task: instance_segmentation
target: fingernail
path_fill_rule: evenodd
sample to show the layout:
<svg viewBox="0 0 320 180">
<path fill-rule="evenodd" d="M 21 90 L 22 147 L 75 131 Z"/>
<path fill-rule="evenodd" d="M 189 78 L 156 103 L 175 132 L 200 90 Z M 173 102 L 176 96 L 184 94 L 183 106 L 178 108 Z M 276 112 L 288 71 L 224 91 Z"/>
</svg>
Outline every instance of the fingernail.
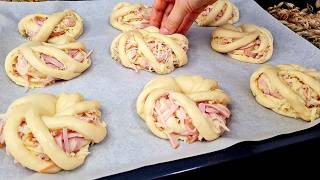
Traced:
<svg viewBox="0 0 320 180">
<path fill-rule="evenodd" d="M 166 35 L 169 34 L 169 30 L 166 28 L 161 27 L 160 32 L 161 33 Z"/>
</svg>

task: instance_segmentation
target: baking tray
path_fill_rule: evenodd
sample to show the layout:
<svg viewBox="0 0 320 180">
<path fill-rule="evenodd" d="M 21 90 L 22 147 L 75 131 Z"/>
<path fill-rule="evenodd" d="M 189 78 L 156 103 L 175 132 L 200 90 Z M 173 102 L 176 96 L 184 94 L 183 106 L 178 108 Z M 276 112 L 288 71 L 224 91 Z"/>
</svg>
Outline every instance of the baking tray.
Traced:
<svg viewBox="0 0 320 180">
<path fill-rule="evenodd" d="M 295 153 L 294 155 L 298 155 L 306 153 L 311 150 L 304 150 L 307 144 L 316 145 L 320 143 L 320 124 L 306 130 L 289 134 L 281 135 L 265 140 L 253 142 L 242 142 L 226 149 L 194 157 L 187 158 L 140 168 L 126 172 L 110 176 L 109 175 L 108 179 L 126 179 L 130 178 L 137 179 L 150 179 L 170 177 L 177 175 L 188 175 L 193 172 L 199 176 L 205 176 L 206 172 L 205 169 L 213 173 L 217 167 L 221 166 L 227 163 L 232 163 L 240 160 L 242 164 L 248 162 L 250 157 L 256 157 L 259 155 L 266 158 L 269 155 L 280 155 L 278 151 L 283 150 L 283 154 L 288 153 L 293 150 L 299 148 L 301 151 Z M 283 1 L 279 0 L 255 0 L 259 5 L 265 9 L 271 6 L 276 5 Z M 314 8 L 315 0 L 307 0 L 303 1 L 297 0 L 287 0 L 286 2 L 294 3 L 297 6 L 303 8 L 308 4 L 312 5 Z M 311 163 L 317 160 L 310 156 L 305 156 L 305 161 Z M 253 159 L 253 163 L 259 163 L 259 161 Z M 223 172 L 229 171 L 234 169 L 229 169 Z M 289 156 L 293 156 L 292 152 Z M 100 178 L 103 179 L 107 179 L 107 178 Z M 289 165 L 290 162 L 286 164 Z"/>
</svg>

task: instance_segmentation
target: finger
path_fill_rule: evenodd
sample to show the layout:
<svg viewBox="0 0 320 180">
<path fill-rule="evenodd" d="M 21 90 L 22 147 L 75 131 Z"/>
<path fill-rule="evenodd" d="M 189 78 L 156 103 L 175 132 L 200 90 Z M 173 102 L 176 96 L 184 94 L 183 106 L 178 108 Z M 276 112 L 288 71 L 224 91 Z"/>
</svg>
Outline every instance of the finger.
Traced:
<svg viewBox="0 0 320 180">
<path fill-rule="evenodd" d="M 172 34 L 176 31 L 183 21 L 184 18 L 187 14 L 185 10 L 184 9 L 184 5 L 179 3 L 178 4 L 176 0 L 176 3 L 174 4 L 172 9 L 170 13 L 164 22 L 163 20 L 162 22 L 160 32 L 163 34 Z"/>
<path fill-rule="evenodd" d="M 166 22 L 171 11 L 172 11 L 174 5 L 175 4 L 172 3 L 168 4 L 168 5 L 164 13 L 162 18 L 162 22 Z M 161 24 L 162 26 L 162 23 Z"/>
<path fill-rule="evenodd" d="M 185 34 L 190 28 L 195 20 L 198 16 L 207 6 L 208 5 L 205 5 L 199 8 L 194 12 L 190 13 L 185 17 L 183 21 L 179 27 L 177 31 L 177 33 Z"/>
<path fill-rule="evenodd" d="M 165 11 L 168 4 L 168 2 L 164 0 L 155 0 L 152 10 L 152 14 L 150 20 L 150 24 L 157 27 L 160 27 L 162 19 L 164 12 Z"/>
</svg>

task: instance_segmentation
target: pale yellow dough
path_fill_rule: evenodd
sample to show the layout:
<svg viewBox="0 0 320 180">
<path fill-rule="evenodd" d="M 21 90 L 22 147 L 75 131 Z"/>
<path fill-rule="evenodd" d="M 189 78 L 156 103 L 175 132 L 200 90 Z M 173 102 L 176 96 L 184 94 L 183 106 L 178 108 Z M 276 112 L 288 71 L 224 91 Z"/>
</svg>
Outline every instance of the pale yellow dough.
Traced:
<svg viewBox="0 0 320 180">
<path fill-rule="evenodd" d="M 84 46 L 82 43 L 71 43 L 62 45 L 58 45 L 36 42 L 28 42 L 12 50 L 7 56 L 5 62 L 5 69 L 7 74 L 9 78 L 17 84 L 23 86 L 30 88 L 39 87 L 43 87 L 54 82 L 56 80 L 69 80 L 80 75 L 83 72 L 91 65 L 91 61 L 88 55 Z M 56 68 L 49 66 L 41 59 L 41 53 L 57 59 L 63 66 L 63 68 Z M 79 50 L 79 55 L 83 56 L 83 60 L 82 62 L 75 60 L 76 57 L 72 57 L 68 55 L 69 50 Z M 21 74 L 17 71 L 18 58 L 23 58 L 23 64 L 21 59 L 18 70 L 19 69 L 25 73 Z"/>
<path fill-rule="evenodd" d="M 74 11 L 69 9 L 64 11 L 55 13 L 50 15 L 44 14 L 34 14 L 28 15 L 23 18 L 19 21 L 18 28 L 21 35 L 28 37 L 29 40 L 42 42 L 46 42 L 58 44 L 63 44 L 74 41 L 82 34 L 83 30 L 83 21 L 81 17 Z M 68 26 L 68 25 L 64 23 L 65 18 L 69 18 L 73 21 L 72 26 Z M 47 19 L 41 23 L 37 24 L 37 19 L 42 19 Z M 54 35 L 55 31 L 58 34 Z M 62 30 L 64 31 L 59 31 Z"/>
<path fill-rule="evenodd" d="M 206 7 L 204 11 L 199 15 L 195 21 L 200 26 L 220 26 L 227 23 L 232 24 L 238 21 L 239 19 L 239 11 L 237 7 L 228 0 L 217 0 L 215 3 Z"/>
<path fill-rule="evenodd" d="M 178 34 L 168 35 L 164 35 L 160 33 L 158 28 L 150 26 L 150 27 L 143 29 L 138 29 L 130 31 L 125 32 L 119 35 L 114 39 L 110 48 L 111 54 L 113 59 L 120 63 L 124 66 L 128 68 L 135 69 L 136 71 L 140 70 L 144 70 L 161 74 L 166 74 L 172 72 L 175 68 L 180 67 L 184 65 L 188 62 L 187 56 L 188 44 L 188 39 L 184 35 Z M 155 48 L 151 49 L 151 44 L 153 44 Z"/>
<path fill-rule="evenodd" d="M 228 24 L 219 27 L 213 31 L 212 36 L 211 46 L 213 50 L 223 53 L 227 53 L 231 58 L 241 61 L 249 63 L 263 63 L 267 61 L 272 57 L 273 51 L 273 37 L 270 31 L 262 27 L 257 26 L 253 24 L 243 24 L 238 27 Z"/>
<path fill-rule="evenodd" d="M 96 101 L 91 101 L 85 100 L 79 93 L 63 93 L 58 96 L 47 94 L 35 94 L 18 99 L 11 104 L 8 109 L 6 115 L 6 122 L 4 128 L 4 135 L 7 153 L 12 156 L 21 165 L 32 170 L 43 173 L 55 173 L 61 170 L 72 170 L 82 165 L 90 151 L 88 151 L 90 144 L 101 142 L 107 134 L 106 125 L 101 119 L 100 104 Z M 74 153 L 66 153 L 56 142 L 51 133 L 51 130 L 63 129 L 61 128 L 65 128 L 81 134 L 88 143 L 83 145 L 79 151 Z M 26 123 L 27 130 L 23 130 L 27 132 L 31 131 L 32 135 L 40 145 L 40 149 L 27 145 L 25 141 L 19 136 L 18 130 L 22 122 Z M 81 120 L 77 115 L 88 111 L 95 112 L 97 116 L 97 120 L 95 123 L 91 123 Z M 49 157 L 48 161 L 41 158 L 37 153 L 42 153 Z"/>
<path fill-rule="evenodd" d="M 127 31 L 135 29 L 140 29 L 144 27 L 148 26 L 149 22 L 149 17 L 150 19 L 152 7 L 146 5 L 140 4 L 133 4 L 126 2 L 120 2 L 115 6 L 109 19 L 110 24 L 115 28 L 122 31 Z"/>
<path fill-rule="evenodd" d="M 298 65 L 292 64 L 287 64 L 285 65 L 264 65 L 252 74 L 250 81 L 251 90 L 258 103 L 282 115 L 296 118 L 300 118 L 306 121 L 311 121 L 320 117 L 320 72 L 314 69 L 308 69 Z"/>
<path fill-rule="evenodd" d="M 206 141 L 211 141 L 216 139 L 223 134 L 224 130 L 221 128 L 221 124 L 205 117 L 199 109 L 197 103 L 209 101 L 227 106 L 230 102 L 230 98 L 221 90 L 220 90 L 216 81 L 204 78 L 200 76 L 192 76 L 179 76 L 175 77 L 167 76 L 162 76 L 147 83 L 137 100 L 136 105 L 138 115 L 144 120 L 152 133 L 161 138 L 168 139 L 168 129 L 159 128 L 156 124 L 156 120 L 153 113 L 155 108 L 156 100 L 165 95 L 168 95 L 174 98 L 177 103 L 181 105 L 192 119 L 192 123 L 199 133 L 199 136 L 203 137 Z M 186 140 L 184 136 L 177 135 L 177 138 L 181 140 Z"/>
</svg>

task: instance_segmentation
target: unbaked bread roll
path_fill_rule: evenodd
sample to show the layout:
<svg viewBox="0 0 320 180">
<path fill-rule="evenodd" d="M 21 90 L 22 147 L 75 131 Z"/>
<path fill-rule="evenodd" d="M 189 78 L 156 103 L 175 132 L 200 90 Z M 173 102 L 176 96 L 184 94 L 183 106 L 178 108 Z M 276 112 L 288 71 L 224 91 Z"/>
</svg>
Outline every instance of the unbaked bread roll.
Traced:
<svg viewBox="0 0 320 180">
<path fill-rule="evenodd" d="M 63 44 L 74 41 L 82 34 L 83 30 L 83 20 L 75 11 L 71 10 L 67 10 L 55 13 L 51 15 L 41 14 L 34 14 L 28 15 L 21 19 L 18 25 L 19 31 L 21 35 L 28 37 L 29 40 L 42 42 L 46 42 L 58 44 Z"/>
<path fill-rule="evenodd" d="M 159 33 L 159 29 L 155 27 L 151 26 L 144 29 L 139 29 L 125 32 L 116 37 L 113 41 L 111 47 L 111 54 L 113 59 L 120 63 L 124 66 L 136 70 L 143 70 L 151 72 L 155 72 L 159 74 L 166 74 L 172 72 L 176 68 L 180 67 L 184 65 L 188 62 L 187 56 L 188 44 L 188 40 L 185 36 L 180 34 L 166 35 Z"/>
<path fill-rule="evenodd" d="M 207 6 L 203 12 L 197 17 L 196 22 L 199 26 L 220 26 L 227 23 L 232 24 L 238 21 L 239 19 L 239 11 L 237 7 L 228 0 L 217 0 L 214 4 Z"/>
<path fill-rule="evenodd" d="M 151 14 L 152 8 L 153 7 L 141 4 L 133 4 L 126 2 L 120 2 L 115 6 L 109 19 L 110 23 L 113 27 L 122 31 L 127 31 L 135 29 L 140 29 L 149 26 L 149 22 Z"/>
<path fill-rule="evenodd" d="M 91 144 L 101 142 L 105 137 L 107 133 L 106 126 L 101 117 L 100 106 L 98 102 L 85 100 L 79 93 L 63 93 L 58 96 L 47 94 L 35 94 L 18 99 L 10 105 L 6 113 L 6 120 L 3 132 L 7 153 L 12 156 L 21 165 L 32 170 L 43 173 L 55 173 L 61 170 L 72 170 L 82 165 L 89 153 L 88 149 Z"/>
<path fill-rule="evenodd" d="M 250 82 L 251 90 L 258 103 L 282 115 L 296 118 L 300 118 L 306 121 L 311 121 L 320 117 L 320 72 L 314 69 L 308 69 L 298 65 L 292 64 L 288 64 L 286 65 L 264 65 L 252 74 Z"/>
<path fill-rule="evenodd" d="M 213 31 L 211 45 L 214 50 L 223 53 L 227 53 L 230 57 L 244 62 L 251 63 L 263 63 L 267 61 L 272 57 L 273 51 L 273 38 L 271 32 L 264 28 L 251 24 L 243 24 L 238 27 L 228 24 L 227 24 L 220 27 Z"/>
<path fill-rule="evenodd" d="M 39 87 L 43 87 L 49 84 L 53 83 L 57 80 L 69 80 L 80 75 L 84 71 L 91 65 L 91 61 L 89 57 L 92 51 L 87 53 L 85 48 L 82 43 L 71 43 L 62 45 L 58 45 L 36 42 L 28 42 L 12 50 L 7 56 L 5 62 L 5 69 L 7 74 L 12 81 L 19 85 L 30 88 Z"/>
<path fill-rule="evenodd" d="M 221 90 L 220 90 L 216 81 L 204 78 L 200 76 L 179 76 L 174 78 L 169 76 L 162 76 L 149 82 L 144 88 L 137 100 L 136 108 L 139 115 L 146 123 L 152 133 L 161 138 L 169 140 L 173 148 L 177 148 L 179 144 L 176 140 L 183 140 L 189 143 L 191 143 L 197 140 L 203 140 L 211 141 L 216 139 L 223 134 L 225 130 L 228 130 L 227 125 L 227 121 L 231 114 L 227 106 L 230 102 L 230 98 Z"/>
</svg>

